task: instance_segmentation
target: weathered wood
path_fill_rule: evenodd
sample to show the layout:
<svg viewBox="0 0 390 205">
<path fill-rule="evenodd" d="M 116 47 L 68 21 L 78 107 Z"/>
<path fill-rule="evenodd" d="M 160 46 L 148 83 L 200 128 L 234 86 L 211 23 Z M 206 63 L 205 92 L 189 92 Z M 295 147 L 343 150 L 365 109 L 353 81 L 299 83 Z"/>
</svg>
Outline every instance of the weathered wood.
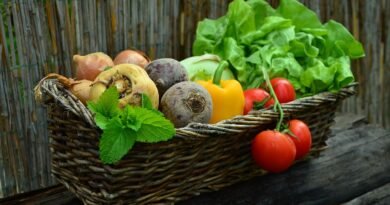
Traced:
<svg viewBox="0 0 390 205">
<path fill-rule="evenodd" d="M 331 136 L 336 136 L 337 133 L 348 129 L 356 128 L 360 126 L 364 125 L 368 123 L 366 117 L 363 115 L 358 115 L 350 113 L 336 113 L 335 122 L 332 126 L 331 128 L 332 132 Z"/>
<path fill-rule="evenodd" d="M 382 30 L 384 43 L 383 41 L 383 47 L 382 58 L 384 62 L 380 64 L 381 66 L 381 74 L 383 74 L 382 80 L 383 84 L 382 83 L 383 95 L 383 101 L 384 109 L 382 110 L 384 117 L 384 124 L 386 127 L 390 127 L 390 93 L 388 89 L 390 86 L 390 52 L 390 24 L 388 20 L 389 18 L 390 20 L 390 12 L 388 12 L 390 9 L 390 1 L 385 1 L 385 5 L 382 8 L 382 14 L 383 12 L 382 20 L 384 29 Z"/>
<path fill-rule="evenodd" d="M 373 190 L 366 193 L 352 200 L 342 204 L 343 205 L 359 205 L 363 204 L 376 205 L 386 205 L 390 204 L 390 183 Z"/>
<path fill-rule="evenodd" d="M 220 191 L 201 195 L 185 201 L 178 203 L 180 205 L 201 204 L 205 205 L 210 204 L 216 205 L 221 204 L 228 205 L 243 204 L 337 204 L 348 201 L 371 190 L 381 186 L 390 182 L 390 132 L 372 125 L 367 125 L 357 128 L 337 133 L 335 137 L 328 139 L 329 148 L 321 154 L 320 158 L 298 164 L 287 172 L 280 174 L 257 178 L 249 181 L 234 185 Z"/>
<path fill-rule="evenodd" d="M 68 192 L 64 186 L 60 185 L 57 185 L 37 190 L 26 193 L 20 194 L 15 195 L 4 199 L 0 199 L 0 204 L 4 205 L 27 204 L 53 205 L 67 205 L 65 204 L 74 205 L 80 205 L 82 204 L 72 193 Z"/>
</svg>

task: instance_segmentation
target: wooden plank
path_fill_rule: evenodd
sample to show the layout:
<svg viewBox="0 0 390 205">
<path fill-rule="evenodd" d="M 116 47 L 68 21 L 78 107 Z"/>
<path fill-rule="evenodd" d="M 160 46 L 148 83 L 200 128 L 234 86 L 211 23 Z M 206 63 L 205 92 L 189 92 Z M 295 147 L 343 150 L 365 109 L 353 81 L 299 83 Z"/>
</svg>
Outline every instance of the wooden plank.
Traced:
<svg viewBox="0 0 390 205">
<path fill-rule="evenodd" d="M 9 64 L 10 68 L 7 78 L 7 85 L 9 89 L 7 93 L 9 96 L 9 102 L 6 102 L 9 104 L 10 112 L 9 118 L 10 122 L 9 124 L 11 132 L 9 134 L 5 139 L 4 147 L 3 148 L 8 156 L 6 158 L 6 168 L 8 169 L 6 178 L 13 175 L 13 178 L 5 181 L 5 191 L 7 195 L 11 193 L 17 193 L 19 186 L 19 176 L 17 170 L 20 160 L 16 147 L 17 136 L 23 135 L 22 120 L 23 109 L 21 101 L 19 100 L 20 92 L 19 88 L 18 71 L 19 66 L 17 59 L 18 53 L 17 51 L 19 47 L 14 43 L 17 39 L 16 35 L 13 30 L 18 30 L 18 28 L 13 25 L 14 20 L 9 14 L 15 12 L 15 8 L 16 7 L 12 6 L 6 9 L 7 17 L 8 35 L 10 42 L 9 44 L 11 48 L 10 51 L 11 63 Z M 17 107 L 21 108 L 18 113 Z"/>
<path fill-rule="evenodd" d="M 9 70 L 6 66 L 10 60 L 8 52 L 7 39 L 8 33 L 7 31 L 8 27 L 6 23 L 7 21 L 5 18 L 3 21 L 3 15 L 0 15 L 0 28 L 2 32 L 1 38 L 2 46 L 1 52 L 5 51 L 5 56 L 3 59 L 3 55 L 0 55 L 1 60 L 0 67 L 2 82 L 0 87 L 3 95 L 1 103 L 1 109 L 2 107 L 1 116 L 1 120 L 0 147 L 2 148 L 0 151 L 0 198 L 8 195 L 10 191 L 10 187 L 9 184 L 11 180 L 7 180 L 10 173 L 9 159 L 9 155 L 7 147 L 6 148 L 7 142 L 7 138 L 10 134 L 11 129 L 9 124 L 10 124 L 9 116 L 11 111 L 9 103 L 9 95 L 7 91 L 9 90 L 8 77 Z M 8 11 L 7 9 L 4 10 Z"/>
<path fill-rule="evenodd" d="M 6 11 L 7 27 L 7 35 L 9 39 L 14 39 L 7 46 L 11 47 L 9 56 L 7 56 L 7 66 L 2 66 L 2 75 L 5 79 L 0 82 L 5 85 L 6 91 L 3 100 L 8 109 L 4 110 L 7 115 L 7 122 L 3 133 L 1 146 L 3 162 L 3 170 L 1 174 L 5 179 L 1 181 L 5 196 L 46 186 L 48 181 L 44 171 L 47 166 L 49 161 L 45 159 L 47 155 L 48 145 L 43 143 L 44 140 L 48 141 L 47 137 L 47 131 L 40 132 L 41 134 L 37 135 L 36 122 L 33 111 L 38 110 L 34 100 L 32 89 L 37 79 L 41 77 L 39 74 L 43 69 L 37 66 L 37 53 L 41 54 L 43 52 L 36 52 L 39 34 L 37 34 L 36 29 L 43 28 L 32 24 L 36 22 L 37 12 L 34 8 L 34 1 L 23 1 L 19 0 L 8 4 Z M 18 15 L 10 15 L 10 13 L 18 13 Z M 42 147 L 47 148 L 42 151 Z"/>
<path fill-rule="evenodd" d="M 36 53 L 37 57 L 36 61 L 37 61 L 38 68 L 34 69 L 34 77 L 33 81 L 36 83 L 41 77 L 48 73 L 53 69 L 50 65 L 51 64 L 50 53 L 52 45 L 51 44 L 51 40 L 46 41 L 46 39 L 50 39 L 49 24 L 49 19 L 45 18 L 45 5 L 43 1 L 41 2 L 37 2 L 32 6 L 35 6 L 34 14 L 36 14 L 33 28 L 35 29 L 36 36 L 37 40 L 36 41 L 38 45 L 36 49 L 38 50 Z M 40 161 L 41 167 L 41 173 L 39 173 L 41 179 L 39 183 L 41 187 L 45 187 L 54 184 L 54 179 L 51 175 L 51 164 L 50 166 L 51 157 L 49 149 L 49 144 L 47 125 L 47 121 L 43 119 L 45 119 L 46 114 L 46 110 L 41 107 L 41 105 L 33 100 L 34 104 L 34 108 L 32 108 L 32 112 L 35 128 L 35 133 L 33 133 L 34 138 L 38 138 L 38 144 L 40 145 L 39 156 L 38 160 Z"/>
<path fill-rule="evenodd" d="M 335 122 L 331 127 L 332 132 L 332 136 L 335 136 L 335 134 L 341 131 L 358 127 L 368 123 L 366 117 L 363 115 L 358 115 L 350 113 L 336 113 Z"/>
<path fill-rule="evenodd" d="M 66 76 L 71 77 L 73 73 L 72 72 L 72 67 L 71 65 L 72 59 L 70 55 L 70 49 L 71 51 L 70 44 L 71 42 L 69 36 L 69 20 L 67 17 L 68 10 L 66 4 L 68 3 L 64 1 L 56 1 L 55 4 L 56 8 L 56 12 L 58 19 L 57 23 L 58 27 L 57 32 L 58 30 L 58 36 L 60 37 L 60 41 L 61 55 L 59 60 L 61 61 L 61 73 L 65 75 Z"/>
<path fill-rule="evenodd" d="M 390 204 L 390 183 L 373 190 L 366 193 L 352 200 L 342 204 L 343 205 L 359 205 L 363 204 L 376 205 L 386 205 Z"/>
<path fill-rule="evenodd" d="M 43 48 L 41 40 L 43 36 L 40 36 L 42 33 L 41 19 L 38 5 L 34 2 L 27 2 L 27 15 L 25 20 L 28 24 L 29 30 L 31 37 L 30 39 L 31 45 L 26 44 L 29 54 L 29 65 L 28 70 L 29 80 L 27 86 L 27 97 L 29 105 L 28 112 L 30 122 L 26 124 L 29 126 L 28 132 L 30 136 L 30 141 L 34 142 L 34 146 L 30 146 L 28 137 L 25 142 L 27 150 L 26 158 L 27 164 L 25 166 L 29 176 L 27 183 L 31 183 L 34 179 L 36 183 L 32 185 L 34 187 L 28 190 L 44 187 L 48 185 L 47 168 L 47 154 L 49 150 L 46 145 L 48 145 L 48 139 L 43 135 L 39 134 L 41 130 L 40 121 L 37 120 L 37 112 L 39 112 L 39 107 L 38 107 L 34 97 L 33 89 L 37 80 L 42 76 L 43 66 L 39 64 L 42 58 L 43 52 L 38 52 Z M 35 166 L 37 171 L 31 171 L 30 166 Z M 35 156 L 35 161 L 31 160 L 27 156 Z M 36 165 L 29 165 L 34 163 Z"/>
<path fill-rule="evenodd" d="M 73 13 L 72 22 L 73 26 L 74 24 L 74 28 L 75 34 L 74 32 L 75 49 L 74 54 L 82 54 L 83 50 L 81 39 L 82 31 L 82 27 L 80 21 L 81 12 L 80 9 L 80 1 L 72 1 L 72 15 Z"/>
<path fill-rule="evenodd" d="M 383 113 L 382 114 L 384 118 L 384 126 L 388 128 L 390 128 L 390 93 L 388 89 L 390 86 L 390 71 L 389 73 L 390 65 L 390 21 L 386 20 L 390 18 L 390 12 L 388 12 L 390 8 L 390 1 L 383 1 L 384 6 L 382 8 L 382 15 L 383 13 L 382 20 L 384 29 L 382 30 L 383 34 L 384 41 L 383 44 L 384 45 L 383 56 L 384 56 L 382 69 L 383 69 L 382 73 L 383 83 L 382 87 L 383 103 L 384 107 L 381 113 Z"/>
<path fill-rule="evenodd" d="M 73 194 L 67 191 L 65 187 L 60 185 L 57 185 L 37 190 L 26 193 L 14 195 L 5 199 L 0 199 L 0 204 L 4 205 L 27 204 L 52 205 L 67 205 L 65 204 L 74 205 L 83 205 L 80 201 L 75 198 Z"/>
<path fill-rule="evenodd" d="M 338 135 L 328 140 L 329 148 L 323 152 L 319 158 L 298 164 L 287 172 L 280 174 L 270 175 L 263 177 L 259 177 L 252 180 L 237 184 L 217 192 L 203 194 L 188 200 L 178 203 L 178 205 L 182 205 L 201 204 L 205 205 L 210 204 L 216 205 L 223 204 L 235 205 L 242 204 L 338 204 L 350 200 L 367 192 L 390 182 L 390 175 L 388 174 L 390 170 L 390 132 L 372 125 L 367 125 L 357 128 L 337 133 Z"/>
<path fill-rule="evenodd" d="M 37 178 L 32 178 L 27 167 L 30 167 L 33 173 L 37 173 L 37 160 L 36 153 L 30 153 L 29 147 L 37 151 L 37 145 L 34 138 L 26 138 L 22 136 L 28 136 L 31 120 L 31 116 L 29 104 L 29 94 L 28 90 L 31 83 L 29 83 L 30 79 L 29 69 L 32 63 L 30 60 L 31 53 L 35 52 L 30 50 L 34 46 L 30 45 L 32 41 L 27 41 L 27 39 L 31 39 L 32 35 L 29 28 L 31 27 L 27 19 L 28 11 L 28 5 L 21 0 L 19 0 L 17 4 L 12 6 L 13 13 L 16 13 L 18 8 L 19 15 L 13 15 L 13 22 L 15 33 L 17 52 L 15 53 L 17 57 L 17 64 L 15 64 L 15 76 L 14 80 L 16 80 L 18 85 L 17 89 L 18 91 L 18 95 L 15 102 L 21 109 L 14 111 L 20 114 L 17 122 L 20 130 L 17 131 L 17 135 L 11 138 L 15 151 L 17 161 L 14 162 L 16 169 L 14 172 L 17 182 L 17 192 L 25 192 L 25 191 L 37 188 Z M 26 160 L 28 155 L 30 157 L 30 161 Z"/>
<path fill-rule="evenodd" d="M 1 139 L 5 138 L 6 134 L 6 122 L 7 124 L 6 118 L 7 116 L 6 109 L 2 107 L 7 104 L 4 98 L 0 101 L 0 111 L 1 109 L 0 118 L 0 147 L 2 147 L 2 141 Z M 0 150 L 0 181 L 4 181 L 5 179 L 5 170 L 4 163 L 3 154 Z M 2 51 L 3 53 L 3 46 L 4 45 L 0 44 L 0 80 L 3 81 L 3 76 L 6 76 L 3 74 L 4 68 Z M 5 93 L 5 89 L 3 85 L 4 84 L 0 84 L 0 95 L 2 96 L 6 96 Z M 1 182 L 0 184 L 0 198 L 4 197 L 3 188 L 3 186 Z M 2 18 L 0 15 L 0 23 L 2 22 Z"/>
<path fill-rule="evenodd" d="M 0 43 L 2 48 L 1 49 L 2 55 L 0 55 L 0 56 L 2 63 L 1 65 L 7 65 L 8 58 L 7 60 L 7 58 L 9 55 L 7 44 L 7 39 L 6 34 L 7 36 L 7 30 L 6 32 L 7 26 L 5 24 L 5 20 L 3 19 L 3 15 L 1 15 L 0 18 L 0 28 L 1 34 Z"/>
<path fill-rule="evenodd" d="M 31 117 L 30 130 L 31 139 L 35 139 L 37 149 L 35 150 L 27 145 L 30 148 L 29 153 L 37 155 L 37 172 L 32 172 L 28 166 L 26 167 L 32 179 L 37 178 L 37 183 L 34 187 L 39 188 L 54 184 L 49 170 L 50 168 L 50 161 L 48 144 L 49 144 L 49 139 L 44 135 L 47 133 L 47 129 L 43 129 L 42 124 L 46 126 L 46 121 L 40 121 L 37 116 L 44 116 L 43 109 L 40 108 L 38 103 L 35 102 L 33 90 L 34 85 L 41 77 L 46 69 L 44 64 L 47 53 L 45 45 L 42 41 L 48 37 L 47 31 L 45 31 L 47 23 L 42 14 L 44 9 L 43 2 L 40 3 L 31 1 L 28 2 L 30 14 L 29 22 L 32 35 L 32 40 L 33 46 L 30 48 L 32 52 L 31 61 L 32 67 L 29 68 L 30 77 L 31 81 L 28 87 L 29 92 L 28 92 L 30 107 L 29 113 Z M 27 159 L 27 161 L 31 161 Z"/>
<path fill-rule="evenodd" d="M 6 92 L 7 88 L 5 84 L 6 83 L 0 83 L 0 96 L 4 96 L 0 99 L 0 117 L 1 121 L 0 122 L 1 127 L 1 131 L 5 131 L 6 123 L 6 118 L 8 115 L 8 110 L 9 110 L 7 102 L 7 97 L 8 97 Z M 5 56 L 7 56 L 6 51 L 7 53 L 6 38 L 4 32 L 1 32 L 2 34 L 0 40 L 0 78 L 1 82 L 6 82 L 6 60 Z M 5 28 L 4 29 L 3 18 L 1 14 L 0 17 L 0 30 L 3 31 Z"/>
</svg>

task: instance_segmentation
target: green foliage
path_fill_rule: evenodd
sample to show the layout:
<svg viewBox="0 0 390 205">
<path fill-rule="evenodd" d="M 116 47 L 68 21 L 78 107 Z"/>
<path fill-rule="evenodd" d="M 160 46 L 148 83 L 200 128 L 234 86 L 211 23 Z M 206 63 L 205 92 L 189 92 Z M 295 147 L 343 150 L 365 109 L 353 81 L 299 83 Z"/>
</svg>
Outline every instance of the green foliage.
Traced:
<svg viewBox="0 0 390 205">
<path fill-rule="evenodd" d="M 171 139 L 175 133 L 174 125 L 168 120 L 158 111 L 152 108 L 150 100 L 146 95 L 142 95 L 142 107 L 137 107 L 126 105 L 123 109 L 119 109 L 119 93 L 115 87 L 110 87 L 100 97 L 97 102 L 88 102 L 88 107 L 95 115 L 95 121 L 99 128 L 103 130 L 99 145 L 100 154 L 100 158 L 104 163 L 111 164 L 118 161 L 131 150 L 136 141 L 141 142 L 154 143 Z"/>
<path fill-rule="evenodd" d="M 300 96 L 309 95 L 328 90 L 337 90 L 350 83 L 354 80 L 350 67 L 350 59 L 364 57 L 364 50 L 360 42 L 355 39 L 344 26 L 332 20 L 326 23 L 322 24 L 315 13 L 295 0 L 282 0 L 275 10 L 265 0 L 234 0 L 229 6 L 227 14 L 215 20 L 206 19 L 198 23 L 193 50 L 193 55 L 202 55 L 206 53 L 216 54 L 224 60 L 228 60 L 236 77 L 241 83 L 245 89 L 258 87 L 264 80 L 261 67 L 265 67 L 270 77 L 284 77 L 290 80 Z"/>
</svg>

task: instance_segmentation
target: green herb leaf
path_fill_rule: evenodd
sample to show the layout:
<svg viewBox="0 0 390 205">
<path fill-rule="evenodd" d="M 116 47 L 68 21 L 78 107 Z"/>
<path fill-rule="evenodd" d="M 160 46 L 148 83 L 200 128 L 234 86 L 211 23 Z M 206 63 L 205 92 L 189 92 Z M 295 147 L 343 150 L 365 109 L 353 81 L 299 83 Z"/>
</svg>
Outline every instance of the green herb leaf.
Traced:
<svg viewBox="0 0 390 205">
<path fill-rule="evenodd" d="M 150 99 L 146 94 L 142 93 L 141 96 L 142 107 L 145 108 L 150 109 L 154 109 L 153 107 Z"/>
<path fill-rule="evenodd" d="M 106 126 L 110 119 L 111 118 L 108 118 L 102 114 L 100 113 L 95 113 L 95 116 L 94 117 L 96 125 L 101 129 L 106 129 Z"/>
<path fill-rule="evenodd" d="M 128 104 L 123 110 L 120 115 L 119 117 L 121 120 L 122 125 L 124 129 L 130 129 L 136 132 L 141 128 L 143 122 L 144 121 L 137 116 L 136 110 L 134 107 L 130 107 Z"/>
<path fill-rule="evenodd" d="M 173 124 L 168 120 L 161 115 L 158 114 L 152 110 L 149 110 L 144 108 L 134 107 L 134 112 L 137 116 L 137 117 L 142 123 L 141 127 L 137 133 L 137 141 L 142 142 L 147 142 L 152 143 L 162 141 L 166 141 L 172 138 L 175 134 L 175 130 Z"/>
<path fill-rule="evenodd" d="M 123 156 L 127 154 L 129 150 L 133 147 L 136 139 L 136 132 L 133 130 L 124 126 L 120 118 L 119 117 L 115 117 L 108 122 L 105 129 L 100 139 L 99 147 L 100 151 L 100 159 L 104 162 L 102 163 L 110 164 L 114 163 L 120 160 Z"/>
<path fill-rule="evenodd" d="M 109 120 L 110 119 L 118 115 L 120 111 L 119 106 L 119 94 L 116 88 L 115 87 L 111 87 L 106 90 L 103 93 L 100 97 L 95 103 L 91 101 L 87 103 L 88 108 L 94 113 L 95 113 L 95 121 L 99 128 L 104 129 L 105 129 L 106 126 Z"/>
<path fill-rule="evenodd" d="M 131 149 L 136 141 L 145 142 L 154 142 L 165 141 L 173 137 L 176 132 L 172 123 L 164 117 L 162 113 L 155 109 L 154 109 L 148 96 L 142 94 L 142 104 L 143 108 L 126 105 L 123 109 L 119 109 L 119 93 L 115 87 L 111 87 L 104 92 L 98 100 L 97 102 L 89 102 L 88 107 L 95 115 L 95 122 L 103 131 L 99 142 L 100 158 L 103 163 L 110 164 L 117 162 Z"/>
</svg>

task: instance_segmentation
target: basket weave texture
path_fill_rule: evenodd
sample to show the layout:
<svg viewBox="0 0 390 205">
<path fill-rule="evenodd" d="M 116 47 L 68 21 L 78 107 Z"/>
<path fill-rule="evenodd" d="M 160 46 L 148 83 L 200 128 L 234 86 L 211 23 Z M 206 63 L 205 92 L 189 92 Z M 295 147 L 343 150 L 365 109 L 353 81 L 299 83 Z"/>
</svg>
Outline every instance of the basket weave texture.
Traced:
<svg viewBox="0 0 390 205">
<path fill-rule="evenodd" d="M 207 124 L 193 123 L 183 128 L 177 129 L 174 138 L 165 142 L 150 144 L 136 143 L 132 150 L 119 162 L 114 165 L 104 165 L 99 158 L 99 137 L 101 132 L 95 125 L 92 114 L 82 103 L 56 80 L 48 79 L 43 81 L 40 87 L 48 113 L 52 158 L 52 172 L 58 181 L 64 185 L 86 204 L 170 204 L 204 192 L 213 191 L 250 178 L 266 174 L 266 172 L 255 165 L 251 159 L 250 144 L 255 134 L 262 130 L 274 128 L 279 115 L 271 109 L 254 111 L 244 116 L 240 116 L 215 124 Z M 309 125 L 312 135 L 312 149 L 310 154 L 306 159 L 318 155 L 326 146 L 325 142 L 330 132 L 330 127 L 334 121 L 336 109 L 343 99 L 354 94 L 354 85 L 345 87 L 336 93 L 326 92 L 309 97 L 302 98 L 283 105 L 285 119 L 294 118 L 301 119 Z"/>
</svg>

